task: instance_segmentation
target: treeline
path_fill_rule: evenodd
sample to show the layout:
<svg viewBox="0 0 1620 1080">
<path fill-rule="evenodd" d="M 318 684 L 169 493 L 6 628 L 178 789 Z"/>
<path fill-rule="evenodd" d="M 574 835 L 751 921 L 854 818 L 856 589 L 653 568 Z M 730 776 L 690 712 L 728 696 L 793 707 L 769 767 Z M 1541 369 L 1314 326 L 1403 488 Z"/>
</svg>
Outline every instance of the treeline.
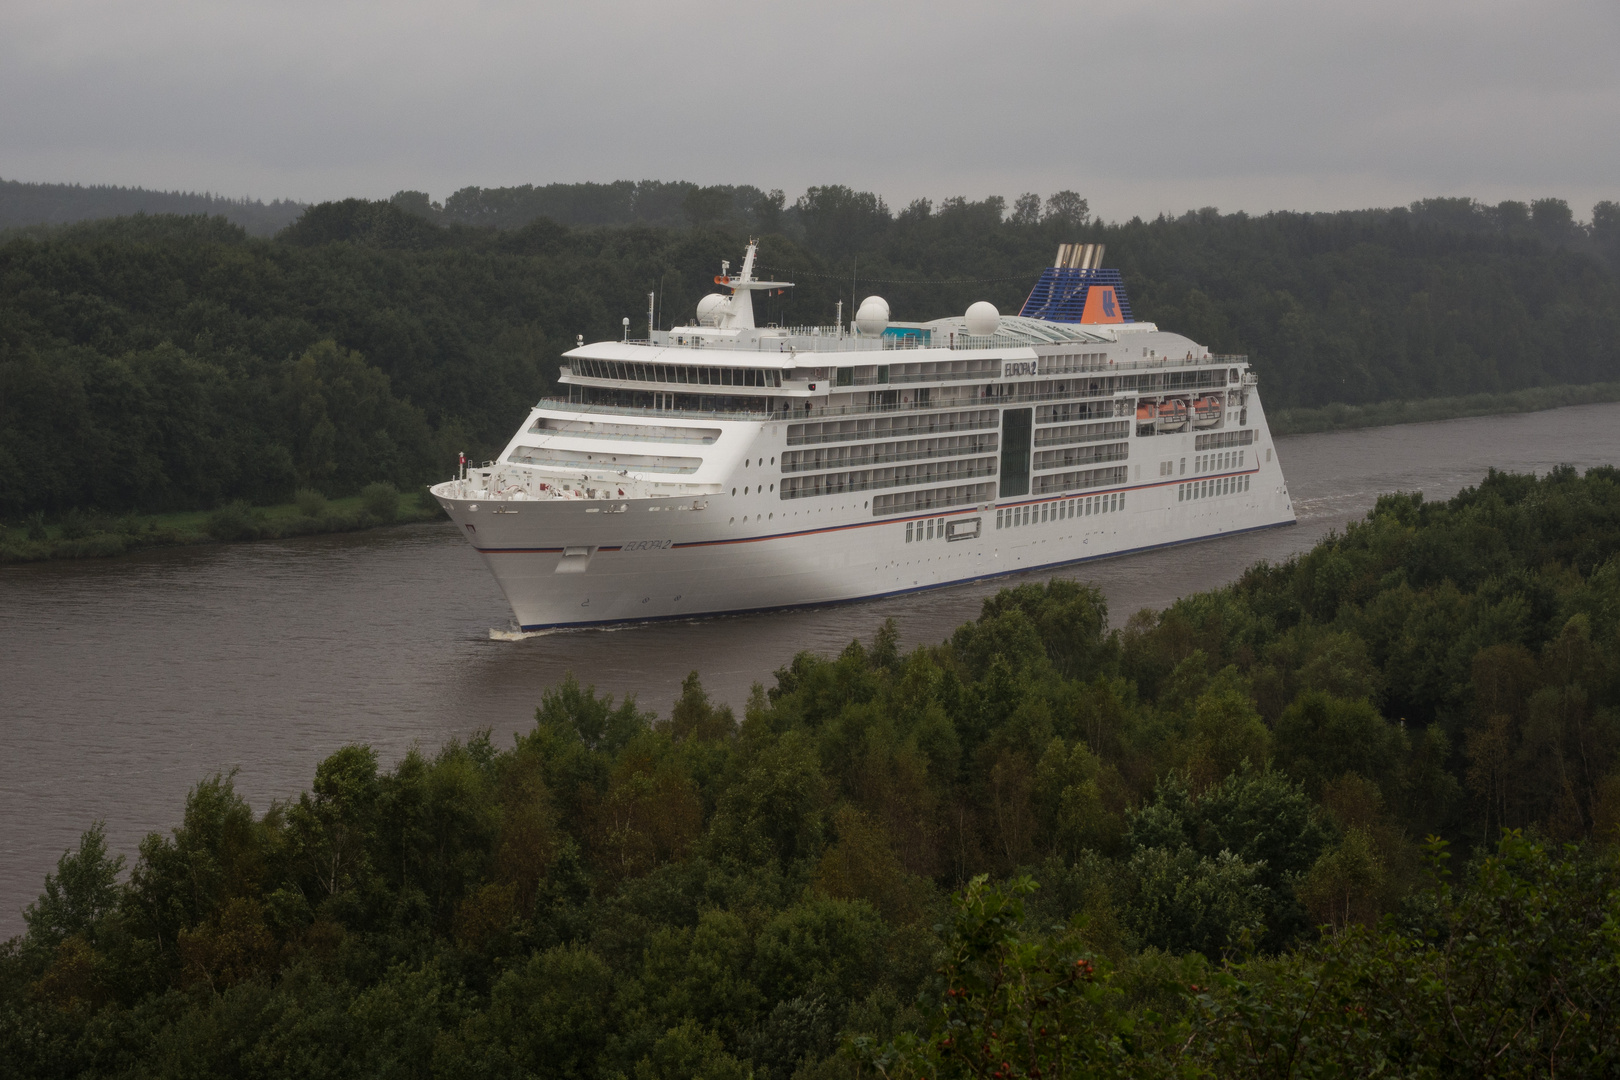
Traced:
<svg viewBox="0 0 1620 1080">
<path fill-rule="evenodd" d="M 644 180 L 603 183 L 559 183 L 498 188 L 465 187 L 446 198 L 441 205 L 423 192 L 400 191 L 391 202 L 434 223 L 520 228 L 542 218 L 567 226 L 616 226 L 641 225 L 668 228 L 723 225 L 760 234 L 781 231 L 786 198 L 779 189 L 766 192 L 749 185 L 718 185 L 705 187 L 693 183 Z"/>
<path fill-rule="evenodd" d="M 308 204 L 279 199 L 266 203 L 258 199 L 225 197 L 210 193 L 157 191 L 123 186 L 35 183 L 0 179 L 0 231 L 38 226 L 51 226 L 140 214 L 202 215 L 221 216 L 253 235 L 268 237 L 294 222 Z"/>
<path fill-rule="evenodd" d="M 832 322 L 837 302 L 880 292 L 900 319 L 931 319 L 985 298 L 1012 313 L 1061 241 L 1102 242 L 1126 276 L 1137 313 L 1224 351 L 1251 355 L 1272 408 L 1354 405 L 1615 381 L 1620 374 L 1620 209 L 1601 203 L 1583 226 L 1560 199 L 1485 207 L 1467 200 L 1429 200 L 1409 208 L 1329 214 L 1222 215 L 1213 210 L 1107 225 L 1076 194 L 914 203 L 895 213 L 878 196 L 835 186 L 811 188 L 789 206 L 779 192 L 646 182 L 461 192 L 440 208 L 412 192 L 385 203 L 351 200 L 311 207 L 272 240 L 254 239 L 216 217 L 133 217 L 71 226 L 0 243 L 0 518 L 88 508 L 110 513 L 210 507 L 229 500 L 283 501 L 301 486 L 343 496 L 372 481 L 411 487 L 443 475 L 460 449 L 481 461 L 501 447 L 528 406 L 553 387 L 560 356 L 576 341 L 620 337 L 623 317 L 641 335 L 650 292 L 663 328 L 689 320 L 722 259 L 737 260 L 749 233 L 760 233 L 764 268 L 799 285 L 762 303 L 761 320 L 791 325 Z M 539 211 L 612 224 L 564 227 Z"/>
<path fill-rule="evenodd" d="M 710 701 L 694 672 L 665 718 L 569 679 L 543 696 L 533 726 L 505 746 L 485 734 L 382 767 L 371 749 L 350 745 L 319 764 L 310 791 L 256 815 L 223 775 L 197 785 L 174 832 L 146 838 L 127 877 L 95 827 L 62 862 L 0 958 L 0 1066 L 13 1076 L 529 1076 L 644 1080 L 1097 1075 L 1613 1075 L 1617 1068 L 1620 764 L 1620 471 L 1495 475 L 1444 504 L 1398 494 L 1308 554 L 1109 630 L 1101 594 L 1071 580 L 1004 590 L 944 643 L 901 652 L 892 623 L 833 658 L 801 654 L 753 692 L 740 717 Z"/>
</svg>

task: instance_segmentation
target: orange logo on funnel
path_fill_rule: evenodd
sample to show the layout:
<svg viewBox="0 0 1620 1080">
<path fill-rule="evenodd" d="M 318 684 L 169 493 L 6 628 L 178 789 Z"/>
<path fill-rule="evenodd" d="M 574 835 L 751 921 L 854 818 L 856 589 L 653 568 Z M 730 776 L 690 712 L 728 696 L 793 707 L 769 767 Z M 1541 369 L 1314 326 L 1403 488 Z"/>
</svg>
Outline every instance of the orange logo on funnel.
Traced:
<svg viewBox="0 0 1620 1080">
<path fill-rule="evenodd" d="M 1089 288 L 1080 323 L 1120 323 L 1124 322 L 1114 288 L 1110 286 L 1093 285 Z"/>
</svg>

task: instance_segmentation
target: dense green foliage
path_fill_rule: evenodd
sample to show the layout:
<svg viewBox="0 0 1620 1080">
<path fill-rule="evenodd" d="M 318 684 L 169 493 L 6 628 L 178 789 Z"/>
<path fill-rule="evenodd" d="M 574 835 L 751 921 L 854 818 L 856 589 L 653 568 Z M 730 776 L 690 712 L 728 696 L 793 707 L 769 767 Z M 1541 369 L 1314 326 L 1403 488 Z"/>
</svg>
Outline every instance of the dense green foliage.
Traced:
<svg viewBox="0 0 1620 1080">
<path fill-rule="evenodd" d="M 882 291 L 900 319 L 935 318 L 983 297 L 1014 311 L 1059 241 L 1102 241 L 1127 276 L 1137 312 L 1224 351 L 1252 354 L 1273 408 L 1373 402 L 1614 380 L 1620 367 L 1620 209 L 1601 203 L 1581 226 L 1558 199 L 1486 208 L 1465 200 L 1431 200 L 1408 209 L 1331 214 L 1221 215 L 1213 211 L 1111 225 L 1091 220 L 1085 201 L 1069 191 L 1045 199 L 916 202 L 895 214 L 877 196 L 834 186 L 810 189 L 789 207 L 778 192 L 646 182 L 457 192 L 442 208 L 411 192 L 385 203 L 354 200 L 311 207 L 273 240 L 255 239 L 219 218 L 130 217 L 20 235 L 0 244 L 0 517 L 79 509 L 152 511 L 285 501 L 299 487 L 342 496 L 378 480 L 405 489 L 443 475 L 458 449 L 480 460 L 502 444 L 524 409 L 551 386 L 561 354 L 576 340 L 619 336 L 621 316 L 640 329 L 649 291 L 658 295 L 661 325 L 688 319 L 722 258 L 736 259 L 749 232 L 763 233 L 763 262 L 800 286 L 767 302 L 764 319 L 791 325 L 831 321 L 837 300 Z M 561 226 L 544 212 L 586 224 Z"/>
<path fill-rule="evenodd" d="M 300 489 L 292 503 L 266 507 L 234 501 L 211 510 L 152 515 L 128 514 L 116 516 L 71 509 L 56 522 L 47 522 L 42 512 L 31 515 L 17 528 L 0 530 L 0 564 L 66 558 L 75 559 L 113 557 L 148 548 L 248 540 L 277 539 L 363 530 L 392 524 L 443 520 L 444 514 L 437 501 L 425 490 L 404 498 L 390 483 L 378 482 L 369 485 L 358 495 L 332 501 L 314 489 Z"/>
<path fill-rule="evenodd" d="M 0 1076 L 535 1076 L 606 1080 L 831 1080 L 877 1069 L 894 1078 L 1102 1075 L 1437 1075 L 1614 1074 L 1620 981 L 1620 472 L 1560 470 L 1543 479 L 1497 474 L 1445 504 L 1387 495 L 1367 519 L 1301 557 L 1109 630 L 1101 594 L 1064 579 L 1002 591 L 946 642 L 901 653 L 892 623 L 832 659 L 802 653 L 753 693 L 741 718 L 709 701 L 694 672 L 666 719 L 566 679 L 506 749 L 485 734 L 381 768 L 373 750 L 351 745 L 319 764 L 310 792 L 256 815 L 222 776 L 197 785 L 173 834 L 148 836 L 126 878 L 96 828 L 62 862 L 0 960 Z"/>
<path fill-rule="evenodd" d="M 1548 386 L 1496 393 L 1386 402 L 1358 406 L 1338 404 L 1311 409 L 1285 409 L 1268 413 L 1268 424 L 1274 436 L 1384 426 L 1480 416 L 1495 416 L 1620 401 L 1620 382 L 1573 385 Z"/>
</svg>

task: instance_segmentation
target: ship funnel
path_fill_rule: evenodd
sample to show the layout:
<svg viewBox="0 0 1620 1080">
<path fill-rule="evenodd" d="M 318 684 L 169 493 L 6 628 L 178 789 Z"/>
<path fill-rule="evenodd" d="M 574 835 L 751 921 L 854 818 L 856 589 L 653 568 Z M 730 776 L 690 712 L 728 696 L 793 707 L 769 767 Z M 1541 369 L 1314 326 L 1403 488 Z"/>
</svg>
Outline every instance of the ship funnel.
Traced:
<svg viewBox="0 0 1620 1080">
<path fill-rule="evenodd" d="M 1101 244 L 1076 244 L 1060 244 L 1052 267 L 1056 269 L 1075 269 L 1084 270 L 1097 269 L 1101 267 L 1105 246 Z"/>
<path fill-rule="evenodd" d="M 1102 323 L 1133 322 L 1134 317 L 1119 270 L 1102 269 L 1106 248 L 1103 244 L 1066 243 L 1058 246 L 1053 266 L 1044 270 L 1019 312 L 1022 317 L 1062 323 Z"/>
</svg>

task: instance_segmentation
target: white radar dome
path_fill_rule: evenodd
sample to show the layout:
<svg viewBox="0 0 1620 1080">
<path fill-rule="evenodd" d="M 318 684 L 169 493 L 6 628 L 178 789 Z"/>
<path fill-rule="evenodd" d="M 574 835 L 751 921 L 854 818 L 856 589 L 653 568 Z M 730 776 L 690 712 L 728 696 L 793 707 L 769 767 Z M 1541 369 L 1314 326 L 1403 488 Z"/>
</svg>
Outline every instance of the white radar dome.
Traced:
<svg viewBox="0 0 1620 1080">
<path fill-rule="evenodd" d="M 976 337 L 988 337 L 994 335 L 1000 327 L 1000 315 L 998 309 L 987 301 L 978 301 L 968 307 L 965 314 L 966 327 L 969 335 Z"/>
<path fill-rule="evenodd" d="M 730 311 L 730 299 L 722 294 L 712 293 L 706 295 L 699 300 L 696 309 L 697 320 L 700 325 L 709 326 L 718 326 L 722 317 Z"/>
<path fill-rule="evenodd" d="M 880 336 L 887 327 L 890 319 L 890 310 L 886 300 L 877 296 L 869 296 L 863 300 L 855 316 L 856 327 L 864 336 Z"/>
</svg>

